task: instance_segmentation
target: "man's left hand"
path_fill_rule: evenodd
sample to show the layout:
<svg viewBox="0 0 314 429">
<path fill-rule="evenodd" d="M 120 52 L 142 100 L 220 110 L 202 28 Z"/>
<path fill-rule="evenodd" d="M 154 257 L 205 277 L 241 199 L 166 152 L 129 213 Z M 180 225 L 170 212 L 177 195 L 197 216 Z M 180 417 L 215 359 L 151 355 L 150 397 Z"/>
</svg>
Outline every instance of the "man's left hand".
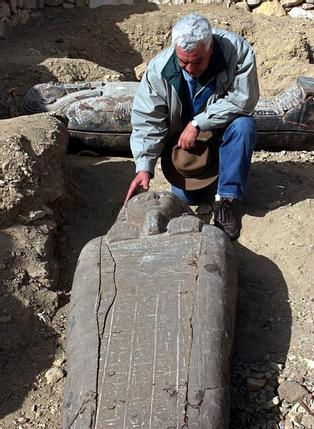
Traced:
<svg viewBox="0 0 314 429">
<path fill-rule="evenodd" d="M 196 141 L 200 131 L 198 130 L 189 122 L 181 134 L 178 141 L 178 146 L 184 150 L 188 150 L 194 148 L 196 145 Z"/>
</svg>

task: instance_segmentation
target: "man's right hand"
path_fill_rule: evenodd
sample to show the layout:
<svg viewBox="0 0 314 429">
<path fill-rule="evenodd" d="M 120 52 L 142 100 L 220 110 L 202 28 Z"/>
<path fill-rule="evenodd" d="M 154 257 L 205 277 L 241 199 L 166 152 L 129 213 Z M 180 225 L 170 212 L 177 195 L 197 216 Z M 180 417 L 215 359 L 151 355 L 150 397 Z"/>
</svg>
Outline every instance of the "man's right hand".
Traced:
<svg viewBox="0 0 314 429">
<path fill-rule="evenodd" d="M 139 188 L 141 188 L 145 191 L 149 190 L 149 185 L 151 178 L 151 174 L 147 171 L 139 171 L 131 183 L 127 193 L 127 195 L 125 199 L 124 204 L 134 195 Z"/>
</svg>

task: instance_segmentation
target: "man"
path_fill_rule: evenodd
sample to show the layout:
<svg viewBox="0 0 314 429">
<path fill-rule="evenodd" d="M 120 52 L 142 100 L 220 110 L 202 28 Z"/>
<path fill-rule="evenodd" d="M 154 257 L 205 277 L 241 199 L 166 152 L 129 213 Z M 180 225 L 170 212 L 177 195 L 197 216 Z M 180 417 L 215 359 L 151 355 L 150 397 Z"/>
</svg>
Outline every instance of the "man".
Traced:
<svg viewBox="0 0 314 429">
<path fill-rule="evenodd" d="M 163 51 L 150 62 L 135 97 L 133 105 L 131 147 L 136 165 L 136 175 L 128 190 L 126 201 L 140 188 L 147 190 L 158 158 L 165 147 L 178 134 L 177 146 L 186 151 L 192 150 L 196 147 L 198 137 L 201 131 L 210 131 L 220 139 L 219 150 L 219 174 L 217 192 L 214 204 L 214 223 L 233 239 L 239 236 L 239 227 L 233 212 L 234 200 L 240 200 L 243 196 L 255 142 L 256 132 L 255 121 L 251 114 L 259 98 L 259 91 L 254 53 L 250 45 L 241 37 L 233 33 L 222 30 L 211 30 L 208 20 L 204 17 L 196 14 L 183 16 L 175 25 L 172 32 L 172 46 Z M 187 191 L 173 186 L 172 191 L 187 203 L 194 204 L 208 189 L 193 191 Z"/>
</svg>

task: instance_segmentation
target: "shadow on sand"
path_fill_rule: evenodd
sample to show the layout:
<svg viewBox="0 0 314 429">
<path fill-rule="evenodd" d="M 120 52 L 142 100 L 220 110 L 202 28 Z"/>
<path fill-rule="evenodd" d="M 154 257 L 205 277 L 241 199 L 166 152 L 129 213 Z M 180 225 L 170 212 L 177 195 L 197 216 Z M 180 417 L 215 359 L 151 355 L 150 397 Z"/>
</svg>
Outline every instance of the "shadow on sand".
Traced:
<svg viewBox="0 0 314 429">
<path fill-rule="evenodd" d="M 134 165 L 133 161 L 120 158 L 86 157 L 74 155 L 67 156 L 67 166 L 70 179 L 69 187 L 70 191 L 70 200 L 67 208 L 63 214 L 63 224 L 59 232 L 60 241 L 58 249 L 60 272 L 60 289 L 70 289 L 79 254 L 87 242 L 96 237 L 105 235 L 115 220 L 122 206 L 130 183 L 134 175 Z"/>
<path fill-rule="evenodd" d="M 290 343 L 292 318 L 288 297 L 287 285 L 281 272 L 273 262 L 267 258 L 251 251 L 240 244 L 236 242 L 235 247 L 238 263 L 238 299 L 235 336 L 235 347 L 233 361 L 233 376 L 231 392 L 231 429 L 262 428 L 273 428 L 278 420 L 279 410 L 277 406 L 270 407 L 266 405 L 277 395 L 278 379 L 280 366 L 285 363 Z M 265 384 L 262 389 L 249 387 L 248 382 L 249 377 L 258 378 L 257 383 L 261 382 Z"/>
<path fill-rule="evenodd" d="M 314 198 L 314 165 L 311 163 L 307 163 L 299 161 L 285 161 L 283 162 L 269 161 L 267 162 L 256 162 L 252 163 L 243 207 L 246 213 L 253 216 L 262 217 L 268 212 L 281 206 L 289 205 L 293 205 L 306 199 Z"/>
<path fill-rule="evenodd" d="M 231 423 L 230 428 L 234 429 L 255 428 L 274 428 L 279 419 L 279 406 L 271 406 L 271 400 L 277 395 L 278 379 L 280 371 L 285 364 L 289 348 L 291 337 L 292 315 L 290 306 L 287 286 L 283 274 L 274 262 L 264 256 L 255 253 L 237 242 L 235 246 L 238 262 L 239 279 L 238 284 L 238 299 L 233 368 Z M 279 162 L 271 161 L 266 163 L 258 162 L 252 164 L 247 191 L 242 210 L 252 216 L 257 217 L 263 217 L 270 211 L 285 205 L 294 205 L 314 196 L 314 190 L 310 185 L 314 178 L 314 170 L 313 165 L 302 162 Z M 248 385 L 250 378 L 259 379 L 264 386 L 260 389 Z"/>
</svg>

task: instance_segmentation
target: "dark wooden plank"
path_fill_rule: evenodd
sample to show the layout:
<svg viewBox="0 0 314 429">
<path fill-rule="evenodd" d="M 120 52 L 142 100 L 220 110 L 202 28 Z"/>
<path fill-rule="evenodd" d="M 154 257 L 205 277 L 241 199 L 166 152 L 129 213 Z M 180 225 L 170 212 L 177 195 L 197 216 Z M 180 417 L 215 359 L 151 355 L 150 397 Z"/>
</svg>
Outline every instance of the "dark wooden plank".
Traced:
<svg viewBox="0 0 314 429">
<path fill-rule="evenodd" d="M 115 297 L 115 291 L 113 284 L 114 265 L 107 246 L 102 244 L 104 238 L 97 238 L 86 244 L 79 257 L 72 288 L 67 335 L 68 373 L 64 399 L 63 428 L 73 429 L 82 428 L 86 429 L 95 427 L 96 412 L 98 405 L 98 379 L 100 350 L 102 333 L 106 315 Z M 101 281 L 102 276 L 106 278 L 106 295 L 102 294 Z M 100 262 L 103 258 L 106 262 L 106 267 L 101 266 Z"/>
<path fill-rule="evenodd" d="M 171 234 L 167 233 L 122 241 L 108 241 L 106 237 L 94 240 L 84 249 L 80 257 L 74 280 L 71 301 L 68 349 L 68 375 L 64 413 L 64 428 L 69 429 L 72 419 L 74 429 L 116 429 L 139 428 L 152 429 L 199 428 L 226 429 L 228 420 L 228 406 L 229 361 L 233 335 L 236 294 L 236 274 L 232 244 L 224 234 L 214 227 L 204 227 L 202 232 L 197 232 L 199 224 L 192 225 L 195 232 L 182 232 L 182 226 L 191 221 L 180 219 L 178 225 L 171 226 Z"/>
<path fill-rule="evenodd" d="M 143 240 L 131 240 L 124 243 L 121 249 L 121 242 L 111 245 L 112 254 L 115 260 L 117 295 L 115 303 L 111 310 L 110 319 L 106 325 L 104 337 L 108 339 L 105 352 L 103 375 L 101 386 L 101 398 L 98 410 L 97 429 L 113 427 L 118 428 L 140 427 L 151 428 L 181 427 L 184 423 L 184 410 L 186 395 L 186 383 L 191 336 L 190 319 L 194 293 L 193 289 L 196 285 L 195 274 L 188 264 L 199 250 L 199 234 L 177 237 L 175 246 L 170 242 L 169 237 L 153 236 Z"/>
<path fill-rule="evenodd" d="M 192 320 L 193 332 L 193 339 L 189 371 L 188 390 L 187 419 L 189 429 L 227 429 L 229 420 L 229 386 L 230 358 L 233 338 L 237 288 L 237 274 L 234 253 L 231 243 L 225 234 L 216 228 L 205 226 L 202 233 L 200 256 L 198 262 L 198 285 L 196 292 L 194 311 Z"/>
</svg>

